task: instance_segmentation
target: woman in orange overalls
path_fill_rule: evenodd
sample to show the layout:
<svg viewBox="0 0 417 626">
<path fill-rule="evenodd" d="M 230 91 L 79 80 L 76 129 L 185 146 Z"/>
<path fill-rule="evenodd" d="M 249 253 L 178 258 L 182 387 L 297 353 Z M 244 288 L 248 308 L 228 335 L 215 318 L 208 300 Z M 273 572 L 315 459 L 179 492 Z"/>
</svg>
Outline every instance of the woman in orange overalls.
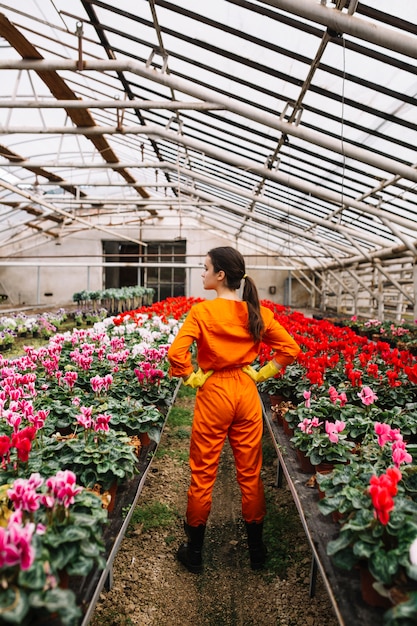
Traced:
<svg viewBox="0 0 417 626">
<path fill-rule="evenodd" d="M 198 389 L 196 399 L 190 446 L 191 483 L 188 493 L 188 502 L 184 527 L 188 540 L 180 546 L 177 556 L 189 571 L 199 574 L 202 570 L 202 551 L 205 530 L 211 507 L 212 493 L 222 448 L 227 436 L 233 451 L 242 500 L 242 513 L 247 530 L 250 561 L 252 569 L 262 569 L 266 558 L 266 550 L 262 538 L 263 521 L 265 514 L 265 498 L 261 479 L 262 453 L 261 442 L 263 431 L 262 410 L 256 384 L 274 375 L 283 367 L 294 361 L 300 349 L 288 332 L 275 320 L 272 311 L 260 305 L 255 282 L 245 274 L 245 263 L 241 254 L 232 247 L 219 247 L 208 251 L 202 276 L 204 289 L 216 291 L 218 297 L 194 305 L 190 311 L 169 350 L 170 374 L 183 378 L 184 384 Z M 258 371 L 250 366 L 259 354 L 261 340 L 274 350 L 273 359 Z M 198 371 L 194 372 L 190 350 L 194 341 L 197 346 Z M 245 282 L 241 301 L 237 292 L 243 278 Z"/>
</svg>

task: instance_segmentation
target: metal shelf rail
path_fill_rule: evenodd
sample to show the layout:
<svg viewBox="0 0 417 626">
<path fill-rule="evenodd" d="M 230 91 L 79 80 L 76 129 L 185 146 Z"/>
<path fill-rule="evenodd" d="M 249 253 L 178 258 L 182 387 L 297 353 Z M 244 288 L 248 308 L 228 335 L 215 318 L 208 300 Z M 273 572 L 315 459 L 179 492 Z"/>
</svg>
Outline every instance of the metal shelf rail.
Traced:
<svg viewBox="0 0 417 626">
<path fill-rule="evenodd" d="M 333 564 L 326 552 L 326 546 L 329 540 L 337 536 L 337 524 L 327 516 L 323 516 L 318 509 L 317 504 L 319 498 L 318 491 L 311 483 L 310 476 L 302 472 L 297 461 L 295 448 L 281 426 L 274 421 L 272 412 L 269 406 L 268 396 L 262 396 L 264 421 L 268 429 L 278 457 L 277 479 L 276 483 L 277 487 L 281 487 L 284 476 L 290 490 L 312 553 L 312 560 L 310 572 L 310 597 L 314 597 L 317 574 L 319 572 L 330 599 L 336 618 L 341 626 L 351 626 L 356 623 L 365 626 L 375 626 L 382 624 L 383 608 L 367 606 L 363 601 L 360 590 L 359 572 L 357 570 L 347 571 L 338 570 Z"/>
<path fill-rule="evenodd" d="M 116 506 L 109 520 L 109 526 L 104 535 L 106 544 L 106 567 L 101 571 L 95 572 L 84 580 L 82 585 L 77 590 L 79 599 L 85 610 L 80 626 L 88 626 L 103 588 L 111 589 L 113 582 L 113 563 L 123 540 L 144 485 L 151 466 L 153 457 L 159 445 L 151 440 L 150 444 L 142 448 L 140 454 L 138 462 L 138 474 L 130 481 L 124 485 Z M 162 433 L 182 381 L 177 385 L 161 431 Z"/>
</svg>

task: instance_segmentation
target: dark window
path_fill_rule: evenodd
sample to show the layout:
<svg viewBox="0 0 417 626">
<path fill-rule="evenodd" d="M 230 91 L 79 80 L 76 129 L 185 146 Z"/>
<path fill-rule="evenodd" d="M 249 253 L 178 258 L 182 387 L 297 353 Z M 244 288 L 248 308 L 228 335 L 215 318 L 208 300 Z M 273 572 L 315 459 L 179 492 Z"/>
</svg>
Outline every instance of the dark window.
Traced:
<svg viewBox="0 0 417 626">
<path fill-rule="evenodd" d="M 185 285 L 186 275 L 185 268 L 172 267 L 174 263 L 185 263 L 186 243 L 183 239 L 178 241 L 150 242 L 147 247 L 131 243 L 123 243 L 119 241 L 103 241 L 103 251 L 105 263 L 109 263 L 144 262 L 144 268 L 133 267 L 113 266 L 104 268 L 104 288 L 119 288 L 125 286 L 140 285 L 155 289 L 154 301 L 159 301 L 167 298 L 185 295 Z M 154 263 L 159 263 L 164 266 L 156 267 L 149 267 Z"/>
<path fill-rule="evenodd" d="M 103 247 L 104 259 L 106 263 L 137 263 L 139 259 L 139 245 L 133 243 L 114 241 L 103 241 Z M 120 266 L 113 266 L 109 267 L 105 267 L 104 276 L 104 288 L 118 288 L 126 286 L 133 286 L 139 284 L 138 278 L 140 277 L 138 267 Z"/>
<path fill-rule="evenodd" d="M 163 300 L 169 297 L 175 297 L 185 295 L 185 285 L 186 275 L 185 268 L 172 267 L 174 263 L 184 263 L 186 251 L 186 242 L 182 240 L 171 242 L 150 242 L 147 247 L 143 249 L 143 259 L 146 264 L 143 274 L 143 284 L 155 290 L 154 301 L 158 301 Z M 164 266 L 158 267 L 148 267 L 153 263 L 160 263 Z"/>
</svg>

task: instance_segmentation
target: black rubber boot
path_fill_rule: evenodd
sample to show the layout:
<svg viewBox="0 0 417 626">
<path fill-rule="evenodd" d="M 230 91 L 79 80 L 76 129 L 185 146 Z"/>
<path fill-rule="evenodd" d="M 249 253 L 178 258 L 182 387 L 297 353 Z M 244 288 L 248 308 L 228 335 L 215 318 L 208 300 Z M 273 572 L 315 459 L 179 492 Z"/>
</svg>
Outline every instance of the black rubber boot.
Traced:
<svg viewBox="0 0 417 626">
<path fill-rule="evenodd" d="M 201 573 L 203 569 L 202 556 L 202 551 L 206 526 L 204 525 L 200 525 L 196 527 L 191 526 L 184 522 L 184 528 L 188 541 L 181 544 L 177 552 L 177 559 L 191 572 L 197 574 Z"/>
<path fill-rule="evenodd" d="M 262 538 L 263 530 L 263 522 L 258 523 L 254 522 L 251 523 L 245 522 L 247 534 L 249 551 L 250 561 L 252 570 L 257 570 L 262 569 L 265 563 L 267 554 L 267 550 Z"/>
</svg>

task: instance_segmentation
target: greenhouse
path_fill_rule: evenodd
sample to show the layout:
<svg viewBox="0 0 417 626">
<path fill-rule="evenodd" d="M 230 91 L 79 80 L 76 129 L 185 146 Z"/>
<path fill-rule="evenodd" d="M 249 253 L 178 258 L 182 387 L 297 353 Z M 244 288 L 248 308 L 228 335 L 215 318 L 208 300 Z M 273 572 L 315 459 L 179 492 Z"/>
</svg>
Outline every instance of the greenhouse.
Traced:
<svg viewBox="0 0 417 626">
<path fill-rule="evenodd" d="M 21 0 L 13 3 L 0 1 L 0 427 L 0 624 L 206 626 L 353 626 L 409 626 L 417 622 L 417 170 L 417 5 L 409 0 L 216 0 L 205 2 L 157 0 Z M 246 477 L 247 453 L 238 427 L 219 425 L 227 445 L 218 448 L 219 472 L 198 428 L 222 412 L 213 390 L 219 379 L 228 401 L 242 387 L 242 404 L 256 404 L 258 455 Z M 362 588 L 366 577 L 372 581 L 369 596 Z M 203 490 L 208 504 L 196 504 Z"/>
</svg>

